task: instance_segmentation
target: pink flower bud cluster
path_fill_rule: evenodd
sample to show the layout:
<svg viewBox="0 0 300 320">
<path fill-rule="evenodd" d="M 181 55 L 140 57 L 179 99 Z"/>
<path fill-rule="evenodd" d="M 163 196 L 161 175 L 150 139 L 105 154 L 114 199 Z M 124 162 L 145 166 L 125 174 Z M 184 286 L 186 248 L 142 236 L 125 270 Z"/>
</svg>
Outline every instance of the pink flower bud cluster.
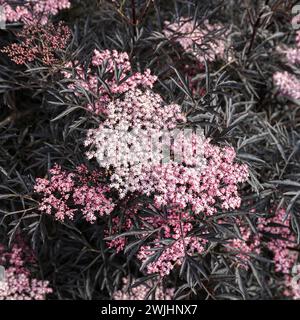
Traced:
<svg viewBox="0 0 300 320">
<path fill-rule="evenodd" d="M 52 290 L 49 286 L 48 281 L 41 281 L 33 278 L 30 271 L 27 267 L 27 265 L 33 265 L 33 257 L 29 253 L 29 248 L 22 243 L 18 244 L 14 244 L 11 250 L 6 250 L 4 246 L 0 244 L 0 265 L 5 268 L 5 276 L 2 282 L 0 279 L 0 300 L 45 300 L 47 294 L 52 293 Z"/>
<path fill-rule="evenodd" d="M 282 72 L 277 72 L 273 75 L 273 79 L 274 83 L 279 89 L 280 93 L 285 96 L 289 97 L 293 99 L 300 99 L 300 81 L 297 75 L 298 73 L 293 74 L 287 71 Z M 282 49 L 281 47 L 278 51 L 285 56 L 285 61 L 287 65 L 293 68 L 299 68 L 300 64 L 300 31 L 296 31 L 295 46 L 296 47 L 292 48 Z"/>
<path fill-rule="evenodd" d="M 64 76 L 72 81 L 69 88 L 74 90 L 76 95 L 80 95 L 80 90 L 77 89 L 81 87 L 97 96 L 96 100 L 93 104 L 87 103 L 87 109 L 97 114 L 106 113 L 107 104 L 112 100 L 112 96 L 117 97 L 121 94 L 139 87 L 147 87 L 152 88 L 157 77 L 152 75 L 149 69 L 145 70 L 145 73 L 133 72 L 130 62 L 128 54 L 124 52 L 120 53 L 115 50 L 112 51 L 108 50 L 101 51 L 95 50 L 91 65 L 86 74 L 83 67 L 79 65 L 75 67 L 76 73 L 75 78 L 69 70 L 63 71 Z M 95 72 L 92 71 L 97 68 L 103 67 L 103 72 L 106 79 L 103 79 L 107 86 L 100 82 Z M 66 66 L 66 68 L 72 68 L 73 65 L 70 61 Z"/>
<path fill-rule="evenodd" d="M 271 236 L 267 243 L 267 248 L 274 254 L 273 260 L 275 264 L 275 272 L 281 272 L 285 274 L 289 274 L 298 256 L 297 252 L 292 250 L 292 248 L 295 244 L 296 240 L 295 236 L 290 228 L 290 216 L 286 217 L 286 213 L 285 209 L 281 209 L 276 212 L 274 216 L 269 219 L 259 219 L 258 229 L 267 235 L 271 235 Z"/>
<path fill-rule="evenodd" d="M 0 5 L 2 5 L 4 9 L 4 14 L 7 22 L 22 22 L 26 24 L 47 24 L 49 15 L 56 15 L 61 10 L 65 9 L 70 8 L 71 4 L 69 0 L 23 0 L 21 5 L 19 0 L 0 0 Z"/>
<path fill-rule="evenodd" d="M 88 222 L 94 223 L 98 216 L 109 215 L 114 208 L 111 199 L 106 196 L 110 189 L 102 183 L 100 173 L 96 171 L 89 173 L 87 167 L 83 165 L 77 167 L 75 172 L 69 173 L 63 170 L 59 165 L 55 165 L 50 171 L 51 178 L 47 179 L 37 178 L 34 190 L 43 196 L 40 202 L 39 210 L 48 214 L 54 214 L 56 219 L 63 222 L 65 218 L 73 219 L 75 213 L 79 211 Z"/>
<path fill-rule="evenodd" d="M 212 62 L 218 59 L 223 59 L 225 55 L 226 44 L 225 40 L 218 36 L 219 37 L 208 38 L 209 33 L 213 32 L 218 33 L 224 26 L 217 24 L 209 24 L 209 20 L 205 20 L 202 26 L 195 26 L 193 19 L 183 18 L 179 18 L 181 19 L 177 22 L 170 23 L 169 21 L 165 21 L 165 27 L 163 32 L 165 36 L 169 39 L 179 43 L 185 51 L 193 55 L 200 63 L 204 63 L 205 60 Z"/>
<path fill-rule="evenodd" d="M 119 290 L 114 292 L 113 297 L 112 295 L 113 300 L 145 300 L 149 291 L 153 288 L 154 283 L 150 282 L 152 281 L 147 281 L 141 284 L 135 285 L 133 281 L 131 287 L 129 287 L 129 279 L 124 277 L 122 280 L 123 284 L 122 288 Z M 162 285 L 158 285 L 155 291 L 154 298 L 154 300 L 172 300 L 173 295 L 175 290 L 172 288 L 164 288 Z"/>
<path fill-rule="evenodd" d="M 69 28 L 61 23 L 55 26 L 50 23 L 44 26 L 32 24 L 33 25 L 25 25 L 21 32 L 18 35 L 21 41 L 20 43 L 14 43 L 1 50 L 2 52 L 7 53 L 11 60 L 18 64 L 24 64 L 39 59 L 46 65 L 52 65 L 59 62 L 56 56 L 58 52 L 62 51 L 66 46 L 71 34 Z"/>
<path fill-rule="evenodd" d="M 234 254 L 234 259 L 241 268 L 248 269 L 249 267 L 248 261 L 249 262 L 252 254 L 260 255 L 261 249 L 260 251 L 261 243 L 261 239 L 258 234 L 254 234 L 250 227 L 243 225 L 242 221 L 238 220 L 237 224 L 239 227 L 240 236 L 238 238 L 234 238 L 229 240 L 227 245 L 225 245 L 228 252 Z"/>
</svg>

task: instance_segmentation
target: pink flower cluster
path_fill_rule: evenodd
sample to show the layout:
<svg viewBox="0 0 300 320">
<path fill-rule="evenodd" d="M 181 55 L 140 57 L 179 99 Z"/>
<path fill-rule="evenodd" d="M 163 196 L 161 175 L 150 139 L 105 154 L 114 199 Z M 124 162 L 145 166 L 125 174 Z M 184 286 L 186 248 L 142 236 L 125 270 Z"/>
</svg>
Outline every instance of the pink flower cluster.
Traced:
<svg viewBox="0 0 300 320">
<path fill-rule="evenodd" d="M 59 62 L 56 57 L 57 53 L 65 48 L 71 35 L 69 28 L 60 23 L 56 26 L 50 23 L 44 26 L 38 25 L 26 25 L 18 35 L 21 41 L 20 43 L 14 43 L 1 50 L 2 52 L 7 53 L 10 58 L 17 64 L 24 64 L 39 59 L 46 65 L 52 65 Z"/>
<path fill-rule="evenodd" d="M 276 72 L 273 77 L 274 84 L 278 87 L 281 94 L 294 99 L 300 99 L 300 81 L 297 75 L 286 71 L 282 72 Z M 296 31 L 295 48 L 279 49 L 279 52 L 285 56 L 285 61 L 290 67 L 295 68 L 299 68 L 300 60 L 300 31 Z"/>
<path fill-rule="evenodd" d="M 138 213 L 138 212 L 135 208 L 131 208 L 126 210 L 126 215 L 124 220 L 122 220 L 117 216 L 112 218 L 112 225 L 111 230 L 106 229 L 105 231 L 105 235 L 107 236 L 116 235 L 125 231 L 129 230 L 133 227 L 133 223 L 134 215 Z M 114 248 L 117 253 L 123 251 L 127 243 L 127 241 L 126 237 L 122 236 L 108 241 L 106 243 L 109 248 Z"/>
<path fill-rule="evenodd" d="M 140 247 L 137 253 L 137 258 L 143 263 L 147 263 L 146 271 L 150 274 L 156 273 L 163 277 L 170 274 L 173 269 L 182 265 L 184 258 L 188 256 L 196 256 L 205 252 L 208 242 L 205 236 L 209 230 L 200 221 L 198 215 L 189 210 L 171 209 L 163 209 L 160 214 L 152 215 L 142 215 L 143 210 L 139 212 L 139 207 L 127 209 L 120 225 L 120 217 L 113 218 L 113 229 L 105 232 L 108 235 L 117 237 L 107 241 L 108 247 L 115 248 L 117 252 L 123 251 L 129 240 L 129 236 L 119 236 L 120 234 L 128 232 L 135 228 L 137 216 L 141 220 L 139 228 L 146 233 L 136 235 L 136 238 L 140 240 L 147 239 L 146 243 Z M 246 228 L 241 230 L 243 240 L 235 239 L 229 242 L 228 248 L 236 254 L 240 264 L 246 267 L 245 259 L 248 259 L 249 253 L 258 252 L 256 246 L 259 244 L 257 239 L 253 245 L 247 242 L 252 239 L 249 231 Z M 193 231 L 196 226 L 202 229 L 201 234 L 193 235 Z M 147 226 L 151 226 L 151 230 L 147 229 Z M 150 205 L 149 210 L 153 209 Z"/>
<path fill-rule="evenodd" d="M 56 165 L 49 171 L 51 176 L 50 179 L 37 178 L 34 190 L 42 195 L 39 210 L 48 214 L 54 213 L 56 219 L 63 222 L 65 218 L 73 219 L 75 212 L 80 211 L 84 218 L 90 223 L 94 223 L 98 216 L 109 215 L 114 208 L 111 199 L 106 196 L 110 189 L 101 182 L 101 174 L 97 171 L 89 172 L 86 166 L 82 165 L 77 167 L 75 172 L 69 173 L 63 170 L 59 165 Z"/>
<path fill-rule="evenodd" d="M 95 50 L 91 65 L 86 75 L 83 67 L 77 64 L 75 79 L 70 71 L 66 70 L 63 73 L 65 77 L 73 81 L 69 86 L 69 88 L 74 90 L 77 95 L 80 95 L 80 90 L 77 89 L 81 87 L 97 96 L 96 101 L 92 104 L 87 104 L 87 108 L 91 111 L 97 114 L 106 113 L 107 104 L 112 100 L 112 97 L 116 97 L 130 90 L 140 87 L 152 87 L 157 78 L 156 76 L 151 75 L 149 68 L 144 73 L 134 72 L 133 73 L 128 54 L 124 52 L 120 53 L 115 50 L 112 51 L 108 50 L 101 51 Z M 98 76 L 93 70 L 102 67 L 104 85 L 100 82 Z M 66 65 L 66 68 L 72 67 L 74 63 L 70 62 Z"/>
<path fill-rule="evenodd" d="M 285 49 L 279 48 L 278 51 L 283 54 L 284 54 L 287 64 L 288 63 L 292 65 L 300 63 L 300 31 L 298 31 L 296 32 L 295 41 L 295 47 L 289 48 L 283 48 Z M 299 17 L 298 18 L 299 20 Z"/>
<path fill-rule="evenodd" d="M 275 272 L 281 272 L 285 274 L 289 274 L 296 260 L 298 255 L 296 251 L 290 249 L 295 245 L 296 239 L 290 228 L 290 216 L 286 217 L 286 211 L 283 209 L 281 209 L 276 212 L 274 216 L 269 219 L 259 219 L 258 229 L 267 235 L 271 235 L 271 236 L 267 243 L 267 247 L 274 254 L 273 260 L 275 264 Z"/>
<path fill-rule="evenodd" d="M 218 209 L 223 210 L 235 209 L 239 207 L 241 202 L 238 192 L 238 184 L 246 181 L 248 177 L 248 169 L 246 165 L 235 163 L 236 153 L 232 147 L 221 147 L 211 144 L 208 139 L 204 139 L 203 134 L 192 132 L 187 143 L 184 134 L 184 130 L 177 132 L 176 136 L 170 145 L 170 152 L 175 158 L 179 155 L 180 161 L 171 157 L 167 161 L 163 161 L 162 153 L 153 154 L 153 148 L 147 146 L 147 138 L 166 133 L 171 136 L 179 125 L 185 125 L 186 119 L 178 105 L 173 104 L 169 105 L 164 102 L 162 97 L 148 89 L 142 90 L 135 88 L 127 88 L 125 95 L 106 104 L 106 118 L 97 129 L 90 130 L 85 144 L 93 149 L 87 153 L 89 158 L 95 157 L 102 169 L 110 170 L 110 188 L 118 191 L 120 199 L 133 194 L 138 195 L 145 195 L 154 199 L 154 207 L 158 210 L 167 210 L 165 218 L 159 217 L 140 217 L 137 209 L 127 208 L 123 221 L 118 217 L 113 217 L 113 225 L 111 230 L 107 230 L 106 235 L 111 236 L 130 231 L 135 224 L 135 220 L 137 216 L 147 225 L 160 230 L 160 234 L 155 236 L 139 249 L 137 256 L 141 263 L 154 256 L 157 252 L 161 252 L 158 258 L 147 265 L 147 273 L 158 273 L 162 276 L 168 275 L 172 269 L 182 264 L 184 257 L 188 255 L 192 256 L 204 253 L 207 242 L 204 237 L 190 235 L 197 218 L 216 213 Z M 108 241 L 108 246 L 119 252 L 123 250 L 127 242 L 127 237 L 118 236 L 114 239 Z M 108 70 L 112 68 L 113 64 L 108 63 Z M 129 153 L 120 152 L 129 149 Z M 131 134 L 137 129 L 137 134 Z M 126 140 L 122 139 L 126 133 Z M 167 245 L 165 239 L 169 240 Z"/>
<path fill-rule="evenodd" d="M 40 281 L 32 277 L 30 272 L 26 265 L 31 265 L 34 261 L 33 257 L 28 254 L 29 248 L 22 244 L 14 244 L 11 250 L 6 250 L 4 246 L 0 244 L 0 263 L 5 269 L 5 276 L 3 281 L 0 280 L 0 300 L 45 300 L 47 294 L 52 293 L 52 290 L 49 286 L 48 281 Z"/>
<path fill-rule="evenodd" d="M 175 130 L 186 125 L 186 118 L 178 104 L 166 104 L 162 97 L 150 90 L 156 78 L 148 70 L 144 73 L 132 73 L 128 54 L 106 50 L 102 52 L 95 50 L 90 68 L 86 74 L 81 66 L 77 66 L 77 73 L 74 80 L 70 72 L 64 70 L 64 75 L 72 81 L 70 88 L 81 97 L 79 86 L 98 96 L 95 106 L 88 106 L 93 112 L 105 114 L 105 119 L 97 128 L 89 131 L 85 144 L 91 147 L 87 157 L 97 159 L 101 169 L 109 173 L 109 188 L 100 183 L 101 177 L 100 171 L 88 175 L 86 168 L 77 169 L 78 173 L 67 173 L 57 166 L 50 170 L 51 179 L 37 179 L 35 190 L 43 195 L 40 210 L 50 214 L 54 211 L 56 218 L 63 221 L 65 217 L 72 219 L 75 211 L 69 204 L 82 206 L 81 212 L 87 221 L 94 222 L 97 216 L 109 215 L 115 207 L 106 196 L 107 192 L 114 190 L 118 191 L 120 201 L 127 201 L 131 196 L 138 197 L 144 195 L 153 199 L 153 208 L 159 212 L 164 211 L 164 215 L 160 214 L 147 216 L 140 215 L 140 207 L 121 205 L 125 212 L 124 217 L 112 216 L 112 228 L 106 231 L 106 235 L 113 237 L 107 243 L 109 247 L 115 248 L 118 253 L 124 249 L 129 237 L 119 235 L 136 227 L 138 219 L 141 223 L 142 233 L 137 234 L 137 238 L 147 237 L 147 241 L 138 249 L 137 258 L 144 263 L 150 258 L 147 268 L 147 273 L 157 273 L 163 276 L 168 275 L 176 267 L 181 265 L 185 257 L 203 254 L 208 242 L 205 237 L 208 231 L 204 229 L 200 234 L 192 235 L 196 224 L 198 228 L 204 215 L 213 215 L 219 210 L 237 209 L 241 202 L 238 192 L 238 184 L 246 181 L 248 177 L 248 169 L 246 165 L 235 162 L 236 154 L 232 147 L 221 147 L 211 144 L 209 139 L 204 139 L 202 131 L 192 130 L 187 142 L 184 130 Z M 161 147 L 165 147 L 164 134 L 169 142 L 169 153 L 166 161 L 166 153 L 161 152 Z M 104 76 L 101 83 L 93 71 L 97 67 Z M 144 226 L 149 226 L 156 231 L 148 237 L 148 229 Z M 155 136 L 157 145 L 147 144 Z M 108 91 L 103 81 L 107 83 Z M 151 259 L 159 253 L 156 259 Z"/>
<path fill-rule="evenodd" d="M 300 268 L 297 262 L 299 255 L 298 251 L 295 249 L 296 241 L 296 237 L 291 229 L 290 222 L 290 215 L 286 216 L 286 209 L 278 209 L 271 217 L 266 219 L 260 218 L 258 222 L 258 228 L 263 235 L 267 238 L 266 245 L 272 254 L 276 272 L 281 272 L 284 276 L 284 295 L 291 297 L 294 299 L 300 299 L 300 285 L 299 280 Z"/>
<path fill-rule="evenodd" d="M 250 254 L 260 254 L 261 240 L 259 235 L 253 233 L 249 226 L 245 226 L 239 219 L 236 224 L 239 226 L 240 238 L 234 238 L 229 240 L 227 245 L 225 245 L 227 251 L 235 255 L 234 259 L 241 268 L 248 269 L 249 266 L 248 263 L 250 260 Z"/>
<path fill-rule="evenodd" d="M 236 154 L 232 147 L 219 147 L 211 144 L 208 139 L 203 142 L 203 156 L 205 160 L 200 168 L 186 167 L 181 164 L 172 163 L 165 165 L 155 167 L 150 177 L 154 181 L 155 189 L 155 196 L 154 200 L 157 207 L 164 205 L 170 205 L 184 209 L 191 207 L 192 211 L 198 214 L 204 213 L 208 215 L 214 214 L 217 210 L 218 205 L 225 210 L 238 208 L 241 204 L 241 200 L 238 194 L 238 184 L 246 181 L 248 177 L 248 170 L 247 165 L 234 163 Z"/>
<path fill-rule="evenodd" d="M 285 209 L 281 209 L 266 218 L 259 218 L 257 228 L 259 233 L 254 234 L 250 227 L 242 223 L 241 219 L 236 221 L 239 227 L 240 237 L 230 240 L 226 246 L 228 251 L 236 254 L 237 262 L 243 267 L 248 268 L 247 263 L 249 260 L 249 254 L 260 254 L 263 244 L 272 254 L 276 272 L 280 272 L 285 274 L 285 276 L 289 276 L 292 268 L 299 255 L 294 251 L 292 249 L 296 242 L 295 236 L 290 228 L 290 216 L 285 220 L 286 213 Z"/>
<path fill-rule="evenodd" d="M 110 231 L 110 235 L 115 235 L 124 233 L 130 231 L 134 225 L 135 217 L 139 216 L 141 220 L 142 230 L 145 230 L 145 234 L 140 234 L 136 236 L 139 240 L 147 238 L 147 243 L 141 246 L 137 253 L 137 257 L 143 263 L 149 259 L 146 269 L 148 273 L 158 273 L 162 277 L 167 275 L 175 268 L 181 265 L 185 256 L 192 256 L 204 253 L 208 242 L 205 238 L 207 231 L 206 227 L 202 227 L 202 235 L 193 236 L 191 235 L 195 225 L 200 226 L 197 216 L 194 212 L 187 210 L 164 209 L 164 213 L 157 215 L 144 216 L 140 214 L 138 207 L 126 210 L 125 217 L 121 227 L 118 220 L 114 228 Z M 238 218 L 237 223 L 240 233 L 239 237 L 229 239 L 224 246 L 227 252 L 234 254 L 234 259 L 240 267 L 248 269 L 248 262 L 253 254 L 259 255 L 263 245 L 272 253 L 275 268 L 275 272 L 283 273 L 287 288 L 286 295 L 292 295 L 297 296 L 299 290 L 299 286 L 294 280 L 299 274 L 293 275 L 295 264 L 298 258 L 298 252 L 292 248 L 296 245 L 296 239 L 290 227 L 290 223 L 289 218 L 285 220 L 286 212 L 283 208 L 269 218 L 258 218 L 258 229 L 259 233 L 255 234 L 248 225 L 246 225 Z M 117 252 L 124 250 L 128 240 L 128 236 L 122 236 L 107 242 L 108 246 L 117 250 Z M 155 231 L 149 238 L 149 230 L 142 225 L 152 227 Z M 151 259 L 156 255 L 155 260 Z M 220 219 L 220 223 L 225 222 Z"/>
<path fill-rule="evenodd" d="M 193 229 L 193 222 L 195 221 L 195 217 L 190 213 L 183 212 L 178 210 L 169 210 L 165 219 L 161 218 L 145 218 L 145 220 L 155 228 L 161 228 L 159 236 L 155 239 L 149 245 L 145 245 L 141 247 L 137 255 L 138 259 L 144 262 L 152 258 L 155 254 L 159 252 L 159 256 L 154 261 L 147 264 L 147 273 L 158 273 L 162 277 L 170 274 L 171 270 L 181 265 L 186 256 L 191 256 L 200 255 L 204 253 L 206 245 L 209 242 L 204 238 L 197 236 L 190 236 L 189 234 Z M 167 238 L 169 243 L 164 242 Z"/>
<path fill-rule="evenodd" d="M 124 278 L 122 279 L 123 285 L 121 289 L 122 290 L 115 291 L 112 298 L 115 300 L 145 300 L 149 291 L 152 289 L 154 284 L 150 281 L 145 282 L 141 284 L 135 286 L 133 281 L 132 288 L 129 288 L 129 280 L 128 278 Z M 172 300 L 173 295 L 175 290 L 172 288 L 168 288 L 164 289 L 162 285 L 158 285 L 155 291 L 154 298 L 154 300 Z"/>
<path fill-rule="evenodd" d="M 2 5 L 4 9 L 4 14 L 7 22 L 22 22 L 26 24 L 47 24 L 49 15 L 56 15 L 61 10 L 65 9 L 70 8 L 71 4 L 69 0 L 23 0 L 21 5 L 19 0 L 0 0 L 0 5 Z"/>
<path fill-rule="evenodd" d="M 296 76 L 286 71 L 282 72 L 277 72 L 273 75 L 273 79 L 275 84 L 279 89 L 281 94 L 289 97 L 295 99 L 300 99 L 300 82 Z"/>
<path fill-rule="evenodd" d="M 223 59 L 225 55 L 226 43 L 220 36 L 207 37 L 211 33 L 220 34 L 220 30 L 224 27 L 218 24 L 209 24 L 209 20 L 205 20 L 202 26 L 196 26 L 193 19 L 185 18 L 180 18 L 179 21 L 171 23 L 167 21 L 165 23 L 164 33 L 167 38 L 174 41 L 179 43 L 185 51 L 192 54 L 199 62 L 204 63 L 205 60 L 212 62 L 218 59 Z"/>
<path fill-rule="evenodd" d="M 208 241 L 205 239 L 198 236 L 190 236 L 188 232 L 192 231 L 195 218 L 192 214 L 173 210 L 168 210 L 165 217 L 156 216 L 150 217 L 141 217 L 143 223 L 150 225 L 155 229 L 160 230 L 155 235 L 148 240 L 147 244 L 142 246 L 137 253 L 137 258 L 143 263 L 149 259 L 152 259 L 159 251 L 159 254 L 153 262 L 148 263 L 146 269 L 148 274 L 157 273 L 162 277 L 168 275 L 175 268 L 181 265 L 185 256 L 193 256 L 197 254 L 203 254 L 206 245 Z M 129 231 L 132 225 L 133 225 L 134 215 L 138 214 L 138 210 L 135 209 L 127 209 L 125 221 L 120 227 L 111 231 L 117 234 Z M 127 242 L 126 237 L 120 237 L 107 242 L 108 246 L 116 249 L 117 252 L 123 250 Z M 145 235 L 137 236 L 141 239 L 147 236 L 147 232 L 145 229 Z"/>
</svg>

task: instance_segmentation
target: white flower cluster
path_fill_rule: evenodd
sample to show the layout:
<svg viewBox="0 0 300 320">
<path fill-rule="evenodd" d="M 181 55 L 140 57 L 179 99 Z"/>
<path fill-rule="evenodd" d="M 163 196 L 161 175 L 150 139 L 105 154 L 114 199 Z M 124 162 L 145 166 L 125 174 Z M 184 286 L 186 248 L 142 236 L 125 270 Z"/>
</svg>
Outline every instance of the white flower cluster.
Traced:
<svg viewBox="0 0 300 320">
<path fill-rule="evenodd" d="M 124 98 L 113 101 L 108 105 L 108 118 L 95 130 L 91 130 L 86 141 L 86 145 L 94 145 L 95 149 L 87 154 L 90 158 L 95 157 L 102 168 L 113 169 L 110 187 L 119 190 L 121 198 L 125 196 L 127 192 L 141 191 L 141 185 L 143 185 L 143 193 L 149 194 L 155 190 L 155 186 L 148 182 L 158 180 L 152 177 L 155 168 L 172 163 L 200 168 L 204 165 L 203 148 L 203 135 L 201 130 L 183 129 L 175 129 L 178 123 L 185 123 L 186 119 L 181 112 L 181 107 L 175 104 L 169 105 L 164 104 L 161 97 L 149 90 L 144 92 L 137 89 L 126 93 Z"/>
</svg>

